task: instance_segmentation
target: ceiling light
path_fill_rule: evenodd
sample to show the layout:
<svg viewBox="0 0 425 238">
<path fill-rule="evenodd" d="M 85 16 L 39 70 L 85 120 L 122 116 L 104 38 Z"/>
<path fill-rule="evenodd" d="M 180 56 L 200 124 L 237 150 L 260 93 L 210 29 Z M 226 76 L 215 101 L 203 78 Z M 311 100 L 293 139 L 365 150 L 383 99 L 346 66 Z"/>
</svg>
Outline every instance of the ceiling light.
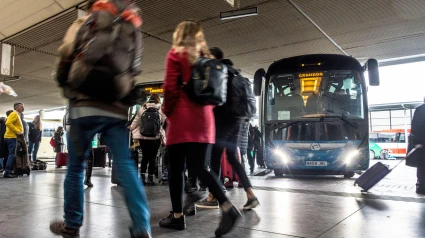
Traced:
<svg viewBox="0 0 425 238">
<path fill-rule="evenodd" d="M 221 20 L 225 20 L 239 18 L 245 17 L 258 15 L 258 8 L 256 7 L 252 7 L 254 8 L 240 9 L 232 11 L 220 12 L 220 18 Z"/>
</svg>

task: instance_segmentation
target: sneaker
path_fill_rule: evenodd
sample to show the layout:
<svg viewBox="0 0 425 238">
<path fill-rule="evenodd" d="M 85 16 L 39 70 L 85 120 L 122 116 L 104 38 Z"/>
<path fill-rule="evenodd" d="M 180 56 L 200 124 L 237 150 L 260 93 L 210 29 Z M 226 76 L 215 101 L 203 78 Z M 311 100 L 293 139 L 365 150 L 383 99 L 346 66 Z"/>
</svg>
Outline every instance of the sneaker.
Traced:
<svg viewBox="0 0 425 238">
<path fill-rule="evenodd" d="M 201 198 L 201 196 L 197 193 L 189 193 L 191 194 L 187 194 L 185 200 L 183 210 L 184 215 L 187 216 L 192 216 L 196 214 L 196 211 L 195 202 L 199 201 Z"/>
<path fill-rule="evenodd" d="M 175 218 L 173 212 L 170 212 L 170 215 L 166 218 L 160 220 L 159 222 L 159 226 L 163 228 L 173 229 L 178 230 L 183 230 L 186 228 L 185 217 L 183 214 L 180 218 Z"/>
<path fill-rule="evenodd" d="M 218 227 L 215 232 L 215 236 L 218 237 L 220 237 L 225 234 L 231 231 L 231 230 L 239 219 L 243 217 L 242 216 L 238 209 L 234 206 L 232 206 L 232 208 L 227 211 L 222 213 L 222 217 Z"/>
<path fill-rule="evenodd" d="M 50 231 L 57 235 L 61 235 L 65 238 L 76 238 L 80 237 L 79 234 L 79 229 L 77 229 L 67 228 L 64 222 L 65 221 L 55 221 L 50 224 Z"/>
<path fill-rule="evenodd" d="M 16 178 L 19 176 L 9 173 L 7 173 L 6 175 L 6 173 L 2 176 L 5 178 Z"/>
<path fill-rule="evenodd" d="M 250 210 L 258 206 L 259 204 L 259 202 L 257 198 L 255 197 L 254 199 L 248 200 L 246 204 L 243 206 L 243 210 Z"/>
<path fill-rule="evenodd" d="M 141 233 L 136 233 L 138 234 L 134 233 L 134 232 L 133 228 L 130 227 L 129 229 L 131 237 L 132 238 L 152 238 L 151 234 L 147 231 L 145 231 Z"/>
<path fill-rule="evenodd" d="M 208 201 L 208 198 L 206 198 L 200 201 L 195 203 L 195 206 L 199 208 L 210 208 L 214 209 L 215 208 L 219 208 L 219 205 L 217 199 L 214 198 L 212 201 Z"/>
</svg>

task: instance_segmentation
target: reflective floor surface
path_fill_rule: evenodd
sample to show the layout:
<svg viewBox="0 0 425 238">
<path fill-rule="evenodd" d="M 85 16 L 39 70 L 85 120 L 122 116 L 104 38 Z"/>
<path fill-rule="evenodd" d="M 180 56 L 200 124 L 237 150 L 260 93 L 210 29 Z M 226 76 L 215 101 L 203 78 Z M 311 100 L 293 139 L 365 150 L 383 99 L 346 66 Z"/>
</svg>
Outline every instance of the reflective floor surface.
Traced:
<svg viewBox="0 0 425 238">
<path fill-rule="evenodd" d="M 353 187 L 354 179 L 344 179 L 339 176 L 287 176 L 276 178 L 272 173 L 265 176 L 251 176 L 251 180 L 255 188 L 255 192 L 261 203 L 255 210 L 243 213 L 244 218 L 227 237 L 253 237 L 258 238 L 287 237 L 356 238 L 360 237 L 381 238 L 396 237 L 404 238 L 425 237 L 425 196 L 415 195 L 416 170 L 401 165 L 367 194 L 362 194 L 359 187 Z M 47 171 L 33 171 L 29 177 L 25 176 L 17 179 L 0 179 L 0 237 L 26 237 L 30 238 L 55 237 L 49 230 L 49 222 L 53 219 L 60 219 L 63 214 L 63 183 L 67 168 L 59 169 L 49 166 Z M 121 188 L 110 183 L 111 170 L 107 168 L 94 168 L 92 181 L 95 187 L 85 190 L 86 203 L 84 224 L 81 230 L 81 237 L 130 237 L 127 229 L 131 222 L 121 195 Z M 158 185 L 146 188 L 150 204 L 153 237 L 214 237 L 214 231 L 218 223 L 220 213 L 218 209 L 198 210 L 197 216 L 187 217 L 187 229 L 182 232 L 159 228 L 158 223 L 159 219 L 167 216 L 171 208 L 167 185 Z M 237 207 L 242 208 L 246 200 L 244 190 L 236 187 L 228 190 L 227 195 Z M 397 161 L 383 161 L 392 167 Z"/>
</svg>

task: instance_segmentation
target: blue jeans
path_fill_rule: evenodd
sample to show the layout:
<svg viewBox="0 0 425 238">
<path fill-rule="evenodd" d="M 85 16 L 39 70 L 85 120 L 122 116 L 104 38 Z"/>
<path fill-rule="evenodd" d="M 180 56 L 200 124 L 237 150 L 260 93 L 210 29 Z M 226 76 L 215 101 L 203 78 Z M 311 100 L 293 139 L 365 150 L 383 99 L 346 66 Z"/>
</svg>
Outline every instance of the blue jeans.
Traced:
<svg viewBox="0 0 425 238">
<path fill-rule="evenodd" d="M 40 143 L 41 142 L 37 142 L 35 143 L 29 142 L 28 153 L 32 158 L 33 161 L 35 162 L 37 158 L 37 154 L 39 149 Z"/>
<path fill-rule="evenodd" d="M 5 138 L 5 142 L 8 147 L 9 154 L 5 170 L 5 174 L 11 174 L 13 171 L 13 166 L 15 158 L 16 140 L 18 139 L 14 138 Z"/>
<path fill-rule="evenodd" d="M 147 198 L 142 184 L 138 176 L 137 169 L 131 157 L 129 146 L 128 135 L 129 131 L 125 126 L 126 122 L 125 120 L 102 116 L 90 116 L 71 120 L 70 132 L 68 134 L 68 149 L 69 155 L 67 173 L 64 185 L 64 201 L 65 222 L 68 227 L 75 228 L 81 227 L 83 222 L 84 204 L 84 189 L 83 184 L 84 174 L 84 170 L 86 166 L 85 160 L 88 156 L 89 149 L 92 140 L 96 133 L 102 132 L 105 138 L 106 145 L 114 152 L 114 157 L 113 170 L 115 171 L 117 182 L 123 187 L 125 200 L 131 218 L 133 222 L 133 229 L 136 234 L 145 231 L 151 232 L 150 223 L 150 213 Z"/>
</svg>

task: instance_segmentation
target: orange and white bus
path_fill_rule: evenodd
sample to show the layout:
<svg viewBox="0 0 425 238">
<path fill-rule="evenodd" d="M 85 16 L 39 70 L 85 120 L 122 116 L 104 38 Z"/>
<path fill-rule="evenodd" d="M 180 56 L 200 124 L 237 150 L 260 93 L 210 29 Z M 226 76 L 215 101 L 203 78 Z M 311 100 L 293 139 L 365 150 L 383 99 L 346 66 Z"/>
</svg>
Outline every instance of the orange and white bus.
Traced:
<svg viewBox="0 0 425 238">
<path fill-rule="evenodd" d="M 397 157 L 405 157 L 406 153 L 407 146 L 406 142 L 405 133 L 404 129 L 391 129 L 389 130 L 373 131 L 369 133 L 369 138 L 370 142 L 374 142 L 384 150 L 387 150 L 390 154 L 391 155 Z M 408 135 L 410 135 L 410 129 L 408 129 Z"/>
</svg>

